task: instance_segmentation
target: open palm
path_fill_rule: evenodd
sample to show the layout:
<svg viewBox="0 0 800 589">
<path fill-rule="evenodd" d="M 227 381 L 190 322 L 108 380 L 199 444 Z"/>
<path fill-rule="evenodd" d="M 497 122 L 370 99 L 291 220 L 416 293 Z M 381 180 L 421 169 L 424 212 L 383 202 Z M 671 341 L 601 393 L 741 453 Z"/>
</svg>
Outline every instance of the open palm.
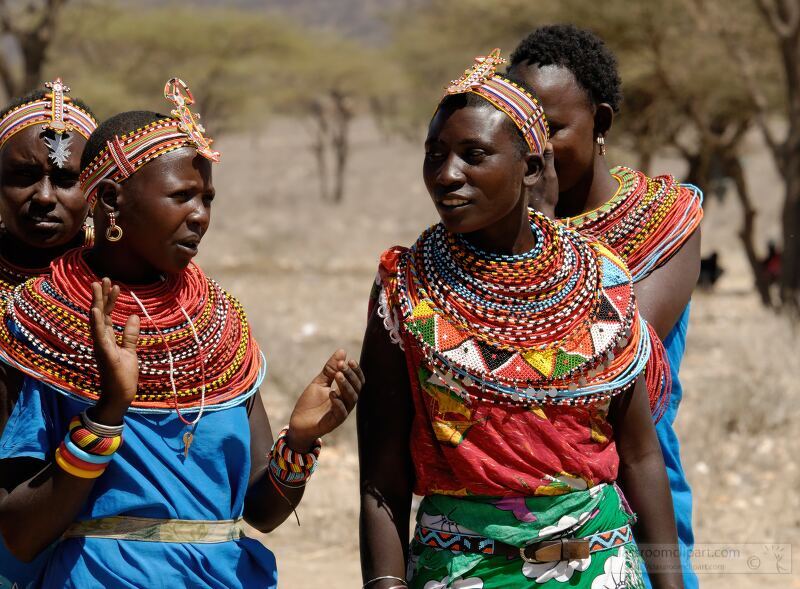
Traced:
<svg viewBox="0 0 800 589">
<path fill-rule="evenodd" d="M 134 399 L 137 390 L 139 369 L 136 349 L 139 332 L 139 318 L 135 314 L 128 317 L 123 332 L 120 345 L 117 341 L 111 317 L 119 292 L 119 286 L 112 286 L 109 278 L 104 278 L 101 283 L 92 283 L 92 306 L 90 312 L 90 326 L 95 357 L 100 377 L 101 397 L 98 406 L 103 408 L 106 414 L 110 413 L 122 417 Z"/>
</svg>

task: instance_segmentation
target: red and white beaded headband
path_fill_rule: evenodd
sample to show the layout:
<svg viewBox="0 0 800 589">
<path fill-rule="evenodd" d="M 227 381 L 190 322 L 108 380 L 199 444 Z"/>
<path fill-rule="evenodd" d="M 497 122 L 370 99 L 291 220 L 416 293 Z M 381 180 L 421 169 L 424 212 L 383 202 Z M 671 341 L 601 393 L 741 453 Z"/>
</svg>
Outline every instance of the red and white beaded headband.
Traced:
<svg viewBox="0 0 800 589">
<path fill-rule="evenodd" d="M 115 136 L 82 171 L 80 177 L 81 186 L 87 200 L 93 206 L 96 199 L 97 188 L 101 180 L 110 179 L 119 183 L 123 182 L 148 162 L 167 152 L 186 146 L 194 147 L 200 155 L 214 162 L 220 161 L 220 153 L 211 149 L 212 140 L 204 136 L 205 129 L 198 122 L 199 114 L 190 112 L 189 106 L 195 102 L 194 98 L 186 83 L 177 78 L 172 78 L 165 84 L 164 97 L 176 106 L 171 112 L 172 117 L 161 119 L 120 137 Z"/>
<path fill-rule="evenodd" d="M 54 137 L 44 137 L 49 151 L 50 158 L 58 167 L 63 167 L 71 154 L 69 148 L 71 141 L 70 133 L 75 131 L 87 139 L 98 125 L 94 117 L 73 103 L 71 99 L 64 94 L 71 90 L 58 78 L 53 82 L 47 82 L 46 87 L 51 91 L 42 98 L 15 107 L 0 120 L 0 148 L 15 134 L 36 124 L 42 124 L 42 130 L 54 132 Z"/>
<path fill-rule="evenodd" d="M 445 96 L 467 93 L 473 93 L 481 96 L 497 108 L 508 115 L 521 132 L 532 152 L 542 154 L 549 137 L 549 129 L 543 109 L 536 98 L 520 86 L 496 73 L 496 66 L 507 61 L 500 56 L 500 48 L 495 48 L 489 55 L 476 57 L 474 65 L 445 89 Z"/>
</svg>

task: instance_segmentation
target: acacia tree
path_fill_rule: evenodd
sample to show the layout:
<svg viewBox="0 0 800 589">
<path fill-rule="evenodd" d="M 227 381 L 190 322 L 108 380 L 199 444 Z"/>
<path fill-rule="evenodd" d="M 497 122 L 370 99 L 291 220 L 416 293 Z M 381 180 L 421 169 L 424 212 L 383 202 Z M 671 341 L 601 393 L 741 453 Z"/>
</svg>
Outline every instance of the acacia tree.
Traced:
<svg viewBox="0 0 800 589">
<path fill-rule="evenodd" d="M 42 85 L 42 71 L 45 64 L 48 50 L 53 40 L 62 12 L 67 0 L 31 0 L 25 3 L 15 2 L 10 6 L 5 0 L 0 0 L 0 39 L 12 45 L 15 55 L 10 55 L 7 51 L 0 53 L 0 83 L 7 99 L 26 93 Z"/>
<path fill-rule="evenodd" d="M 281 83 L 275 94 L 277 110 L 297 117 L 306 123 L 311 139 L 311 150 L 316 161 L 321 199 L 337 204 L 343 200 L 346 189 L 347 166 L 351 153 L 350 131 L 357 114 L 384 115 L 375 105 L 390 104 L 391 98 L 407 88 L 402 70 L 390 61 L 384 60 L 380 52 L 329 34 L 317 33 L 306 37 L 305 43 L 285 59 L 285 67 L 280 76 Z"/>
<path fill-rule="evenodd" d="M 785 181 L 785 193 L 782 215 L 783 245 L 784 249 L 780 281 L 781 301 L 796 313 L 800 311 L 800 0 L 756 0 L 755 4 L 774 37 L 783 71 L 785 88 L 785 113 L 787 125 L 786 134 L 779 140 L 768 123 L 769 102 L 755 75 L 755 54 L 745 52 L 730 35 L 726 35 L 734 55 L 739 61 L 756 114 L 756 118 L 765 140 L 771 151 L 777 168 Z"/>
<path fill-rule="evenodd" d="M 748 110 L 761 132 L 779 173 L 784 181 L 784 198 L 782 216 L 783 255 L 780 279 L 780 298 L 783 306 L 795 314 L 800 313 L 800 198 L 800 0 L 748 0 L 749 8 L 756 10 L 761 19 L 761 28 L 769 33 L 769 38 L 756 45 L 747 42 L 752 36 L 754 23 L 739 18 L 739 11 L 722 0 L 693 0 L 688 3 L 694 18 L 706 32 L 723 41 L 732 62 L 737 66 L 739 77 L 744 83 L 744 92 L 749 101 Z M 770 94 L 775 85 L 765 84 L 763 70 L 774 60 L 764 58 L 765 47 L 768 53 L 774 51 L 777 71 L 770 77 L 780 79 L 779 91 L 781 95 L 778 101 Z M 786 133 L 779 139 L 770 120 L 772 114 L 783 113 L 786 123 Z M 777 101 L 782 107 L 776 108 Z"/>
</svg>

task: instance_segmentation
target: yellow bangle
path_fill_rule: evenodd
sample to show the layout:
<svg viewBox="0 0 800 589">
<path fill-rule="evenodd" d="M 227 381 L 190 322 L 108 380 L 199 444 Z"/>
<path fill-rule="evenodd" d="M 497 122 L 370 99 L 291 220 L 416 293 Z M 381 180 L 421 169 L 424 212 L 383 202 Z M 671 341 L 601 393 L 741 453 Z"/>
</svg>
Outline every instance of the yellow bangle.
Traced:
<svg viewBox="0 0 800 589">
<path fill-rule="evenodd" d="M 55 461 L 60 468 L 66 472 L 78 478 L 87 479 L 93 479 L 98 477 L 103 473 L 105 469 L 96 471 L 89 471 L 78 468 L 70 464 L 64 459 L 61 457 L 59 449 L 57 449 L 55 455 Z"/>
</svg>

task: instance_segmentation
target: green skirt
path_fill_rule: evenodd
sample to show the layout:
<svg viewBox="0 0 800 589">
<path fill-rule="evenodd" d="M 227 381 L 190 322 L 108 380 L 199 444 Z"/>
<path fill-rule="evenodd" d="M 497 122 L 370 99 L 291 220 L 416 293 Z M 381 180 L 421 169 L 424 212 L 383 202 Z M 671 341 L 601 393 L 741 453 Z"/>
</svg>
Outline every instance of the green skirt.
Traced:
<svg viewBox="0 0 800 589">
<path fill-rule="evenodd" d="M 626 506 L 616 486 L 603 484 L 590 489 L 559 496 L 518 497 L 499 499 L 468 499 L 439 495 L 425 496 L 418 512 L 415 537 L 411 545 L 407 576 L 411 589 L 493 589 L 530 588 L 643 589 L 644 585 L 641 575 L 641 557 L 629 531 L 635 517 Z M 455 541 L 466 538 L 484 542 L 493 540 L 520 547 L 530 543 L 563 537 L 589 539 L 591 548 L 589 558 L 545 563 L 527 563 L 520 558 L 453 551 L 447 548 Z"/>
</svg>

